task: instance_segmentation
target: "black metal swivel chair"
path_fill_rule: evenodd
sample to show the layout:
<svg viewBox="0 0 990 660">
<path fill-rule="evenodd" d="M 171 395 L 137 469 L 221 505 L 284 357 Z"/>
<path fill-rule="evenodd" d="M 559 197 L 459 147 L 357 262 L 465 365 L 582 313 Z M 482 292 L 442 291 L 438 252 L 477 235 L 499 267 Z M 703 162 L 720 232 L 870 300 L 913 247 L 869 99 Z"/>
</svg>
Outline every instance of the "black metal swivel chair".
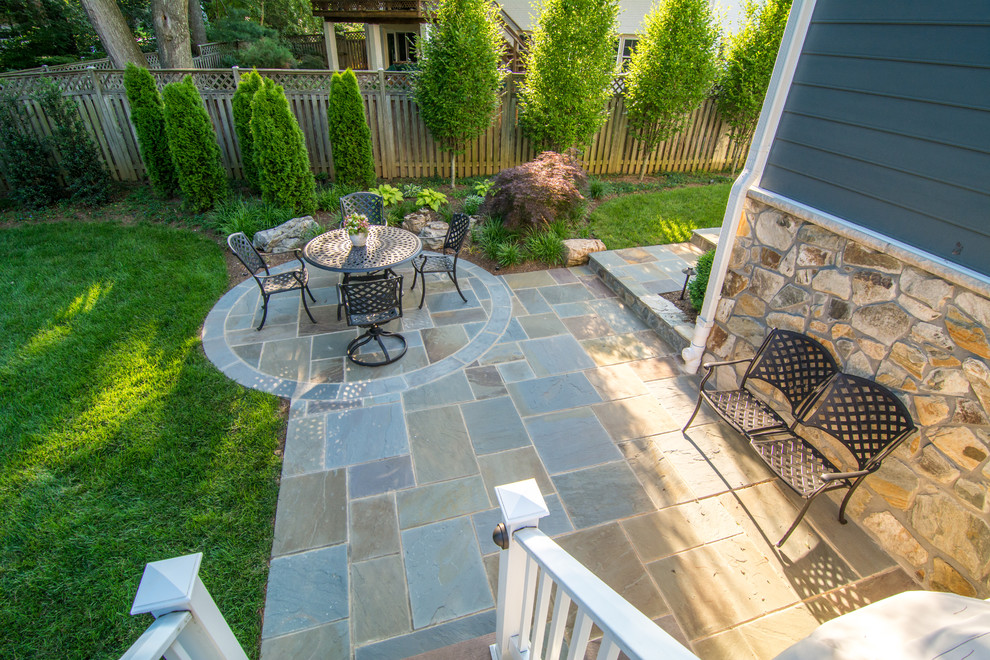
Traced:
<svg viewBox="0 0 990 660">
<path fill-rule="evenodd" d="M 417 278 L 422 277 L 422 290 L 419 308 L 421 309 L 425 300 L 427 273 L 446 273 L 453 283 L 463 301 L 468 302 L 460 289 L 456 274 L 456 270 L 459 252 L 463 244 L 470 226 L 470 217 L 462 213 L 453 214 L 440 254 L 421 254 L 412 260 L 412 264 L 415 271 L 414 279 L 411 289 L 415 287 Z"/>
<path fill-rule="evenodd" d="M 260 288 L 263 299 L 264 310 L 261 322 L 256 329 L 260 331 L 264 325 L 267 317 L 269 299 L 273 294 L 300 289 L 303 306 L 312 323 L 317 323 L 307 306 L 306 293 L 314 303 L 315 299 L 308 286 L 308 272 L 302 259 L 299 250 L 295 250 L 295 254 L 301 265 L 300 269 L 272 275 L 267 264 L 243 232 L 238 232 L 228 236 L 227 242 L 230 249 L 252 275 Z M 262 269 L 266 272 L 263 276 L 257 273 Z"/>
<path fill-rule="evenodd" d="M 355 326 L 366 328 L 366 332 L 360 335 L 349 343 L 347 349 L 348 358 L 354 363 L 365 366 L 381 366 L 395 362 L 405 354 L 407 347 L 404 337 L 400 334 L 384 330 L 381 326 L 390 321 L 402 317 L 402 276 L 393 275 L 384 277 L 355 279 L 348 283 L 339 283 L 338 287 L 348 326 Z M 385 359 L 377 360 L 358 357 L 360 348 L 373 340 L 377 343 Z M 384 338 L 398 339 L 399 345 L 397 353 L 387 347 Z"/>
<path fill-rule="evenodd" d="M 382 196 L 369 192 L 357 192 L 340 197 L 339 201 L 341 214 L 341 228 L 347 216 L 356 213 L 366 216 L 370 225 L 387 225 Z"/>
</svg>

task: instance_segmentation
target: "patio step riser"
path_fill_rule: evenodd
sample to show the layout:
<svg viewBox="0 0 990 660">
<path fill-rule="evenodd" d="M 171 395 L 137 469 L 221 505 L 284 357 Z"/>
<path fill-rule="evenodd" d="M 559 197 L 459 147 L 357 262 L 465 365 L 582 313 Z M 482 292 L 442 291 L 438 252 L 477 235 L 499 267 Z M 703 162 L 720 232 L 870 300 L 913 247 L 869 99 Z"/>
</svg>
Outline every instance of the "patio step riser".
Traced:
<svg viewBox="0 0 990 660">
<path fill-rule="evenodd" d="M 659 295 L 649 295 L 641 298 L 609 271 L 607 267 L 596 259 L 596 255 L 592 254 L 588 265 L 602 282 L 612 290 L 642 320 L 666 342 L 678 352 L 688 347 L 695 327 L 677 307 Z"/>
</svg>

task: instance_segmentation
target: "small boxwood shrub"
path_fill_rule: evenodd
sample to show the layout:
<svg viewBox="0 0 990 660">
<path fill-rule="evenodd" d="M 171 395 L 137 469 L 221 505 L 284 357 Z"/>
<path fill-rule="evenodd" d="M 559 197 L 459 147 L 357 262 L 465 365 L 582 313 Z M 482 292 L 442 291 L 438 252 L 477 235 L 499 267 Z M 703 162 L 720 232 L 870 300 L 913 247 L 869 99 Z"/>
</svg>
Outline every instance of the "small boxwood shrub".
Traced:
<svg viewBox="0 0 990 660">
<path fill-rule="evenodd" d="M 587 175 L 574 159 L 562 154 L 547 151 L 542 153 L 533 161 L 501 172 L 495 177 L 493 188 L 485 200 L 480 212 L 502 217 L 508 227 L 531 225 L 562 219 L 574 218 L 583 206 L 584 198 L 580 191 L 586 184 Z"/>
<path fill-rule="evenodd" d="M 234 125 L 241 153 L 244 178 L 253 190 L 260 191 L 260 185 L 254 151 L 254 143 L 250 125 L 251 119 L 251 104 L 254 96 L 263 84 L 262 78 L 255 69 L 241 75 L 240 81 L 232 99 L 232 111 Z"/>
<path fill-rule="evenodd" d="M 303 134 L 290 108 L 282 87 L 267 78 L 252 100 L 251 129 L 254 143 L 255 159 L 258 169 L 263 199 L 267 202 L 297 213 L 311 213 L 316 210 L 315 180 L 311 170 Z"/>
<path fill-rule="evenodd" d="M 155 81 L 148 69 L 128 63 L 123 78 L 130 107 L 130 118 L 135 130 L 152 189 L 157 196 L 164 198 L 171 196 L 178 189 L 178 181 L 165 132 L 164 106 Z"/>
<path fill-rule="evenodd" d="M 691 303 L 695 310 L 700 311 L 704 301 L 705 295 L 709 280 L 715 254 L 715 250 L 710 250 L 699 257 L 695 269 L 695 277 L 688 283 L 688 291 Z"/>
<path fill-rule="evenodd" d="M 197 212 L 208 210 L 227 197 L 228 190 L 227 179 L 222 164 L 220 151 L 211 122 L 190 74 L 181 81 L 165 85 L 162 92 L 166 132 L 185 205 L 190 209 Z"/>
<path fill-rule="evenodd" d="M 371 136 L 364 114 L 364 108 L 356 75 L 348 68 L 343 74 L 336 73 L 332 76 L 329 93 L 328 109 L 329 134 L 335 173 L 335 180 L 339 183 L 362 186 L 365 190 L 374 183 L 375 175 Z"/>
</svg>

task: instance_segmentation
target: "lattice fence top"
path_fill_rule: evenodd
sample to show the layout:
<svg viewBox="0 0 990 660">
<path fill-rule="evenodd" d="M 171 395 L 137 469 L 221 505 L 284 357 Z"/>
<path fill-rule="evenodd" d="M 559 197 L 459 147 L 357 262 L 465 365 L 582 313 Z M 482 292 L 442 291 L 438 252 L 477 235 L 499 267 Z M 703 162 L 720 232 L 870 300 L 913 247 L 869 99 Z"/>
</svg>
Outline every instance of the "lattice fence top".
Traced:
<svg viewBox="0 0 990 660">
<path fill-rule="evenodd" d="M 283 87 L 286 93 L 316 91 L 328 92 L 332 76 L 332 72 L 311 72 L 297 73 L 286 71 L 259 71 L 264 77 L 272 80 Z"/>
</svg>

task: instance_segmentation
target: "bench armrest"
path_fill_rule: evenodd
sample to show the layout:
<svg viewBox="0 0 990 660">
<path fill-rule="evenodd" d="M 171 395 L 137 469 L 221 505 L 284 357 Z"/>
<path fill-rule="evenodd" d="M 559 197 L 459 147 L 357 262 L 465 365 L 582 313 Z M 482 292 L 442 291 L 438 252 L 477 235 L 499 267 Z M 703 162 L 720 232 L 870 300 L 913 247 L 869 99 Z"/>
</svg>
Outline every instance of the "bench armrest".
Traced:
<svg viewBox="0 0 990 660">
<path fill-rule="evenodd" d="M 734 360 L 713 362 L 704 363 L 702 366 L 706 369 L 710 370 L 716 367 L 747 362 L 751 362 L 753 358 L 743 358 Z"/>
<path fill-rule="evenodd" d="M 820 479 L 824 482 L 828 482 L 845 479 L 853 479 L 868 475 L 873 471 L 870 470 L 859 470 L 859 471 L 832 473 L 828 473 L 820 475 Z"/>
</svg>

